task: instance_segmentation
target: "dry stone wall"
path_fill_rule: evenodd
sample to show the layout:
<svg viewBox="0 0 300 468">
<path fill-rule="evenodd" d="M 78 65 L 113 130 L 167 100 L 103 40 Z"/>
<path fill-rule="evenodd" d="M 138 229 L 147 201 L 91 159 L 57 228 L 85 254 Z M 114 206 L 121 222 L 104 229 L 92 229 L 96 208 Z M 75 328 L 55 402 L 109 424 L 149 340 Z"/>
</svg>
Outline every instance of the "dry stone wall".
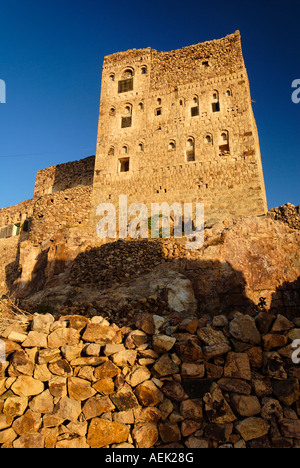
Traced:
<svg viewBox="0 0 300 468">
<path fill-rule="evenodd" d="M 276 317 L 263 311 L 254 318 L 236 312 L 227 317 L 218 315 L 211 320 L 204 316 L 200 319 L 183 317 L 177 314 L 167 318 L 147 313 L 139 314 L 134 326 L 121 328 L 101 317 L 66 316 L 56 320 L 52 315 L 34 315 L 30 324 L 19 322 L 8 327 L 2 334 L 6 351 L 6 360 L 0 364 L 0 448 L 149 448 L 153 447 L 182 448 L 252 448 L 263 447 L 286 448 L 299 447 L 300 433 L 299 366 L 292 362 L 292 342 L 300 337 L 299 318 L 292 322 L 280 315 Z"/>
<path fill-rule="evenodd" d="M 288 203 L 284 205 L 283 206 L 274 208 L 269 210 L 268 215 L 274 219 L 277 220 L 281 221 L 290 226 L 291 228 L 296 229 L 300 229 L 300 205 L 296 206 L 290 203 Z"/>
<path fill-rule="evenodd" d="M 48 239 L 50 239 L 62 229 L 66 229 L 77 226 L 78 227 L 89 224 L 89 218 L 91 202 L 92 188 L 85 186 L 78 186 L 73 188 L 43 196 L 36 200 L 34 208 L 33 217 L 29 236 L 29 240 L 34 244 L 39 244 Z"/>
</svg>

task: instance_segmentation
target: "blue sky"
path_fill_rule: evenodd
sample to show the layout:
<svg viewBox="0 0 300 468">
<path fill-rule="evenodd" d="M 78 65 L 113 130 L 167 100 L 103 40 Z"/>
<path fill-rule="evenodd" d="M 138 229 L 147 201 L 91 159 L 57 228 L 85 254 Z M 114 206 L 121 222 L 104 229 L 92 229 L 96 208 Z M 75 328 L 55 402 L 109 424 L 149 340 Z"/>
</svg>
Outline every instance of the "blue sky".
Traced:
<svg viewBox="0 0 300 468">
<path fill-rule="evenodd" d="M 13 205 L 32 197 L 36 172 L 42 168 L 95 154 L 102 65 L 104 56 L 118 51 L 149 46 L 158 50 L 170 50 L 205 41 L 220 38 L 239 29 L 242 35 L 243 53 L 250 80 L 254 111 L 259 133 L 269 208 L 289 202 L 299 205 L 300 147 L 300 104 L 294 104 L 291 99 L 293 80 L 300 79 L 300 0 L 231 0 L 225 1 L 167 0 L 122 0 L 107 1 L 93 0 L 0 0 L 1 14 L 0 43 L 0 79 L 5 80 L 7 89 L 6 104 L 0 104 L 0 207 Z"/>
</svg>

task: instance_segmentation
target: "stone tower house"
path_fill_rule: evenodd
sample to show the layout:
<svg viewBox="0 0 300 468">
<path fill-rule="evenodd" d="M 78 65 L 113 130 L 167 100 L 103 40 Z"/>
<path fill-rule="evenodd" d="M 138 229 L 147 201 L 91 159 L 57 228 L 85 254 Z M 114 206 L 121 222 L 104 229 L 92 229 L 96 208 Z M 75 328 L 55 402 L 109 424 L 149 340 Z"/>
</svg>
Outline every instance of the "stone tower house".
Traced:
<svg viewBox="0 0 300 468">
<path fill-rule="evenodd" d="M 96 208 L 100 203 L 109 202 L 118 206 L 119 194 L 127 195 L 129 204 L 134 202 L 145 203 L 148 207 L 151 203 L 174 202 L 204 202 L 205 218 L 224 218 L 239 215 L 261 215 L 267 211 L 267 205 L 257 129 L 252 109 L 248 77 L 242 54 L 240 33 L 238 31 L 222 39 L 206 42 L 169 52 L 158 52 L 150 48 L 117 53 L 105 57 L 103 67 L 99 125 L 94 179 L 92 217 L 96 223 Z"/>
</svg>

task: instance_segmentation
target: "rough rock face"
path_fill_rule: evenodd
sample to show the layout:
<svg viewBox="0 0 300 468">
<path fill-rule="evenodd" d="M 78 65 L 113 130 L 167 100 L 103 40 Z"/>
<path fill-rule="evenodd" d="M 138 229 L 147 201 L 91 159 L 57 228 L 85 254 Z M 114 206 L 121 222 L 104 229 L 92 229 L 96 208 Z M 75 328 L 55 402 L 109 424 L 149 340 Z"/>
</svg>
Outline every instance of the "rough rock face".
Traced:
<svg viewBox="0 0 300 468">
<path fill-rule="evenodd" d="M 207 238 L 207 246 L 204 250 L 198 265 L 196 264 L 191 276 L 193 285 L 198 303 L 203 302 L 202 312 L 231 310 L 235 307 L 250 311 L 253 305 L 258 305 L 261 297 L 266 298 L 266 307 L 276 313 L 282 313 L 293 316 L 298 314 L 300 310 L 299 280 L 300 272 L 300 260 L 299 256 L 300 232 L 292 230 L 284 225 L 267 218 L 248 217 L 236 219 L 227 226 L 217 225 L 212 227 L 211 238 Z"/>
<path fill-rule="evenodd" d="M 182 274 L 169 268 L 161 268 L 161 267 L 148 274 L 131 281 L 129 284 L 122 286 L 110 291 L 110 302 L 123 300 L 129 302 L 140 299 L 147 298 L 160 299 L 165 302 L 166 306 L 169 310 L 183 314 L 188 313 L 191 315 L 195 314 L 197 310 L 197 305 L 192 286 L 190 280 Z M 95 301 L 100 302 L 107 294 L 103 295 L 99 294 Z"/>
<path fill-rule="evenodd" d="M 0 448 L 7 448 L 218 448 L 258 448 L 262 447 L 287 448 L 300 447 L 300 367 L 292 361 L 293 341 L 300 338 L 300 319 L 288 320 L 285 316 L 261 312 L 253 317 L 236 312 L 227 317 L 222 314 L 211 319 L 207 316 L 198 319 L 174 313 L 164 317 L 146 313 L 139 315 L 132 327 L 120 327 L 99 316 L 90 319 L 76 314 L 56 319 L 50 314 L 34 315 L 32 320 L 11 324 L 1 335 L 1 344 L 5 343 L 5 361 L 0 363 Z"/>
<path fill-rule="evenodd" d="M 290 227 L 294 229 L 300 229 L 300 205 L 296 206 L 295 206 L 290 203 L 288 203 L 280 207 L 274 208 L 269 210 L 269 216 L 276 220 L 279 220 L 285 223 Z"/>
</svg>

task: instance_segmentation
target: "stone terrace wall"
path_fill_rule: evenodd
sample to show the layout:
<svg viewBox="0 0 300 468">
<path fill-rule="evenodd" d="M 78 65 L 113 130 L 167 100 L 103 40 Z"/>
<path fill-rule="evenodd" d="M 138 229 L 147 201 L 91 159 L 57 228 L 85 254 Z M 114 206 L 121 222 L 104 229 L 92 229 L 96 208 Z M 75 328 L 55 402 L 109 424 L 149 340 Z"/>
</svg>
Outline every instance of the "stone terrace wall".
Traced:
<svg viewBox="0 0 300 468">
<path fill-rule="evenodd" d="M 299 257 L 300 235 L 299 230 L 293 230 L 281 222 L 274 221 L 267 217 L 258 217 L 236 218 L 227 222 L 207 224 L 204 234 L 204 246 L 201 250 L 186 249 L 185 239 L 134 240 L 130 242 L 118 241 L 82 252 L 74 261 L 68 282 L 75 288 L 93 288 L 97 293 L 106 288 L 129 281 L 126 287 L 130 289 L 131 283 L 135 278 L 149 273 L 156 268 L 161 269 L 168 266 L 182 273 L 191 280 L 198 304 L 198 314 L 226 314 L 235 308 L 243 312 L 247 312 L 256 307 L 262 297 L 266 298 L 267 308 L 274 313 L 280 313 L 290 318 L 299 316 L 300 307 L 300 261 Z M 117 301 L 114 306 L 119 309 Z M 153 278 L 155 282 L 155 271 Z"/>
<path fill-rule="evenodd" d="M 166 318 L 149 314 L 139 314 L 135 327 L 119 327 L 96 315 L 91 319 L 81 316 L 63 317 L 56 321 L 51 315 L 35 315 L 30 325 L 10 325 L 2 335 L 5 342 L 6 360 L 0 366 L 0 448 L 146 448 L 155 447 L 178 448 L 216 448 L 299 447 L 300 433 L 299 366 L 291 362 L 292 341 L 300 337 L 299 318 L 292 323 L 284 317 L 260 312 L 255 319 L 235 312 L 228 320 L 225 316 L 216 316 L 210 324 L 205 316 L 199 319 L 176 316 Z"/>
</svg>

